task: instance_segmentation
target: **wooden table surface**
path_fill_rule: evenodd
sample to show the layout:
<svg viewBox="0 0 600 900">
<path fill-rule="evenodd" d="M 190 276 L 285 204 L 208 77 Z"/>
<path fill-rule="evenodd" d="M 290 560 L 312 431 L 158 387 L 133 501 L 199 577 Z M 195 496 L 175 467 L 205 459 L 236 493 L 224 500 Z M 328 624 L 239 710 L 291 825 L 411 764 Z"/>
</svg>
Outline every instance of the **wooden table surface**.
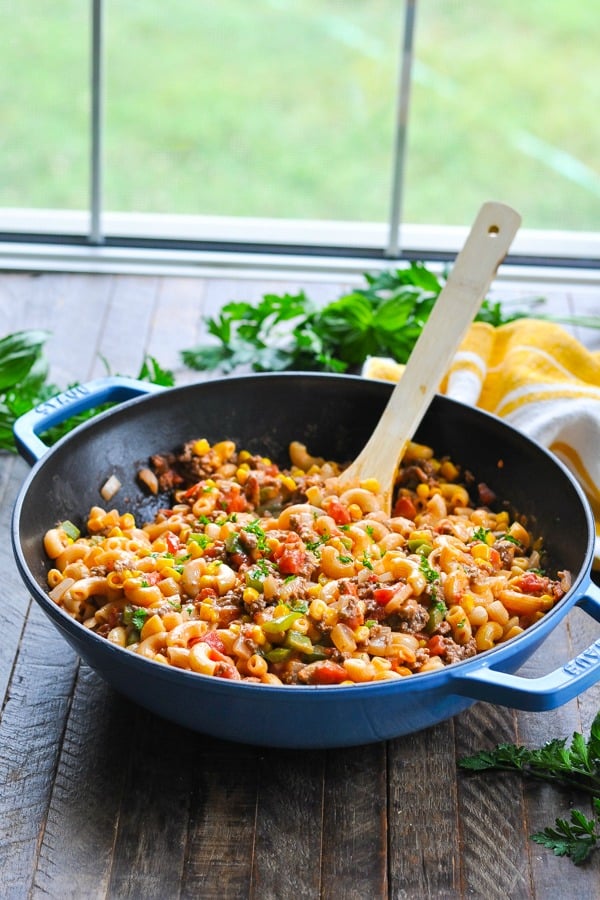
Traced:
<svg viewBox="0 0 600 900">
<path fill-rule="evenodd" d="M 1 549 L 4 577 L 0 685 L 3 701 L 0 725 L 0 898 L 111 898 L 249 898 L 281 900 L 292 898 L 545 898 L 600 897 L 600 853 L 587 865 L 579 868 L 531 842 L 528 836 L 578 806 L 589 813 L 587 798 L 539 784 L 525 784 L 512 775 L 472 777 L 457 769 L 457 758 L 504 740 L 537 746 L 554 737 L 570 737 L 574 731 L 587 732 L 600 703 L 600 687 L 593 687 L 555 712 L 525 713 L 480 703 L 455 718 L 419 733 L 388 742 L 340 750 L 314 751 L 275 750 L 225 742 L 181 729 L 148 713 L 116 694 L 77 658 L 31 600 L 17 573 L 10 546 L 10 511 L 29 467 L 18 456 L 0 454 Z M 257 279 L 0 273 L 0 335 L 26 328 L 47 328 L 51 333 L 47 346 L 52 379 L 59 387 L 105 373 L 104 357 L 113 373 L 136 375 L 145 352 L 176 371 L 178 384 L 198 377 L 181 367 L 178 351 L 195 343 L 204 329 L 202 318 L 230 299 L 258 299 L 265 291 L 303 288 L 316 300 L 337 298 L 345 285 L 323 281 L 266 283 Z M 600 627 L 579 611 L 572 612 L 521 672 L 538 676 L 565 662 L 599 637 Z M 599 313 L 598 289 L 565 286 L 547 294 L 553 311 Z M 579 338 L 597 347 L 597 334 L 583 331 Z M 495 286 L 499 298 L 515 291 Z"/>
</svg>

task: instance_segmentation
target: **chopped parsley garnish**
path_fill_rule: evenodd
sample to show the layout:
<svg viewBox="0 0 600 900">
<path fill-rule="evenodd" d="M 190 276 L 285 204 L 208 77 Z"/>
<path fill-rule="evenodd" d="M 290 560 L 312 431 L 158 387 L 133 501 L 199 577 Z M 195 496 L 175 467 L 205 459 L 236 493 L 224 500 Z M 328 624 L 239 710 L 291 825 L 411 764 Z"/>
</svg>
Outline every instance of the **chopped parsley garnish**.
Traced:
<svg viewBox="0 0 600 900">
<path fill-rule="evenodd" d="M 422 572 L 430 586 L 430 592 L 433 600 L 437 599 L 436 583 L 440 581 L 440 573 L 430 565 L 429 561 L 426 556 L 422 556 L 419 562 L 420 571 Z"/>
<path fill-rule="evenodd" d="M 518 547 L 522 547 L 522 543 L 509 533 L 507 533 L 500 536 L 499 540 L 507 541 L 512 543 Z"/>
<path fill-rule="evenodd" d="M 257 548 L 262 551 L 268 550 L 268 546 L 266 540 L 266 535 L 260 524 L 260 520 L 257 519 L 252 522 L 244 525 L 242 530 L 254 535 L 258 540 Z"/>
<path fill-rule="evenodd" d="M 123 623 L 126 625 L 133 625 L 137 630 L 141 630 L 148 616 L 148 611 L 144 608 L 127 605 L 123 611 Z"/>
<path fill-rule="evenodd" d="M 314 541 L 306 541 L 305 544 L 306 549 L 312 552 L 316 551 L 331 538 L 329 534 L 323 534 L 318 540 Z"/>
<path fill-rule="evenodd" d="M 473 535 L 473 539 L 487 544 L 488 535 L 491 533 L 489 529 L 486 529 L 480 526 L 474 530 Z"/>
<path fill-rule="evenodd" d="M 373 566 L 371 561 L 366 551 L 363 554 L 361 561 L 362 565 L 366 568 L 373 570 Z"/>
<path fill-rule="evenodd" d="M 419 562 L 419 566 L 420 570 L 423 574 L 428 582 L 428 583 L 432 584 L 440 580 L 440 573 L 430 565 L 429 561 L 426 557 L 422 557 Z"/>
<path fill-rule="evenodd" d="M 200 533 L 191 533 L 188 537 L 188 542 L 191 541 L 199 545 L 202 549 L 206 549 L 212 542 L 210 538 L 206 534 Z"/>
</svg>

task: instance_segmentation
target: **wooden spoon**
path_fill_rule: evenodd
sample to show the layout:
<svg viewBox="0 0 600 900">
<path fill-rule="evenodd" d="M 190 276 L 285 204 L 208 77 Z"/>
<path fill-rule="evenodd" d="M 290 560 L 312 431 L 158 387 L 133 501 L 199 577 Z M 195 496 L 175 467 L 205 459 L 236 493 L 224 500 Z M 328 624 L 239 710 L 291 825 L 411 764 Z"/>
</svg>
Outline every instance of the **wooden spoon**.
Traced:
<svg viewBox="0 0 600 900">
<path fill-rule="evenodd" d="M 503 204 L 489 201 L 481 207 L 465 243 L 455 261 L 454 265 L 413 350 L 401 378 L 395 387 L 378 423 L 369 440 L 357 458 L 339 477 L 340 486 L 348 488 L 368 478 L 378 478 L 384 499 L 384 508 L 390 512 L 396 472 L 407 444 L 411 440 L 483 299 L 520 225 L 521 217 L 515 210 Z"/>
</svg>

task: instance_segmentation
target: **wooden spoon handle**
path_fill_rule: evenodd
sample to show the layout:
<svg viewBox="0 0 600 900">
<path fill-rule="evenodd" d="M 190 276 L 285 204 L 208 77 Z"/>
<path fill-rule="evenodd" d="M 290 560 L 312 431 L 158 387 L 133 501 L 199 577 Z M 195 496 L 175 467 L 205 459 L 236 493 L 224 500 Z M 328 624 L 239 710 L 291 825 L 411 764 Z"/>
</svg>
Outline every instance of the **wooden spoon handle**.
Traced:
<svg viewBox="0 0 600 900">
<path fill-rule="evenodd" d="M 489 202 L 483 205 L 412 352 L 406 368 L 394 390 L 377 426 L 363 450 L 341 477 L 342 484 L 349 484 L 371 477 L 378 477 L 389 507 L 396 469 L 408 442 L 412 438 L 483 299 L 500 264 L 504 258 L 519 227 L 522 218 L 517 212 L 504 204 Z"/>
</svg>

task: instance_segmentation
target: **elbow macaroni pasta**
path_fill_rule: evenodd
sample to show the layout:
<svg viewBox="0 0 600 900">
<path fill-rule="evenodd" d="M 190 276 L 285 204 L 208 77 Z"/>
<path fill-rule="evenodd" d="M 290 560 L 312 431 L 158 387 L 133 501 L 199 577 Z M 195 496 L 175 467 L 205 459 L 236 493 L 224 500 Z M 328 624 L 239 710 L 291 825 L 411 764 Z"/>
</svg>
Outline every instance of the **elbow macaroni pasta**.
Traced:
<svg viewBox="0 0 600 900">
<path fill-rule="evenodd" d="M 181 454 L 152 457 L 158 486 L 176 485 L 173 505 L 140 527 L 131 514 L 93 506 L 82 536 L 69 521 L 58 524 L 44 535 L 44 551 L 53 564 L 48 573 L 49 596 L 80 623 L 111 642 L 151 660 L 204 675 L 265 684 L 355 684 L 402 678 L 435 670 L 490 649 L 519 634 L 547 612 L 571 586 L 569 572 L 560 572 L 554 578 L 540 571 L 541 547 L 524 524 L 471 499 L 457 466 L 448 459 L 437 460 L 432 448 L 410 443 L 398 474 L 393 515 L 384 512 L 377 482 L 372 478 L 348 490 L 338 487 L 339 465 L 314 457 L 297 441 L 290 446 L 291 467 L 286 470 L 225 440 L 212 446 L 201 438 L 187 443 Z"/>
</svg>

